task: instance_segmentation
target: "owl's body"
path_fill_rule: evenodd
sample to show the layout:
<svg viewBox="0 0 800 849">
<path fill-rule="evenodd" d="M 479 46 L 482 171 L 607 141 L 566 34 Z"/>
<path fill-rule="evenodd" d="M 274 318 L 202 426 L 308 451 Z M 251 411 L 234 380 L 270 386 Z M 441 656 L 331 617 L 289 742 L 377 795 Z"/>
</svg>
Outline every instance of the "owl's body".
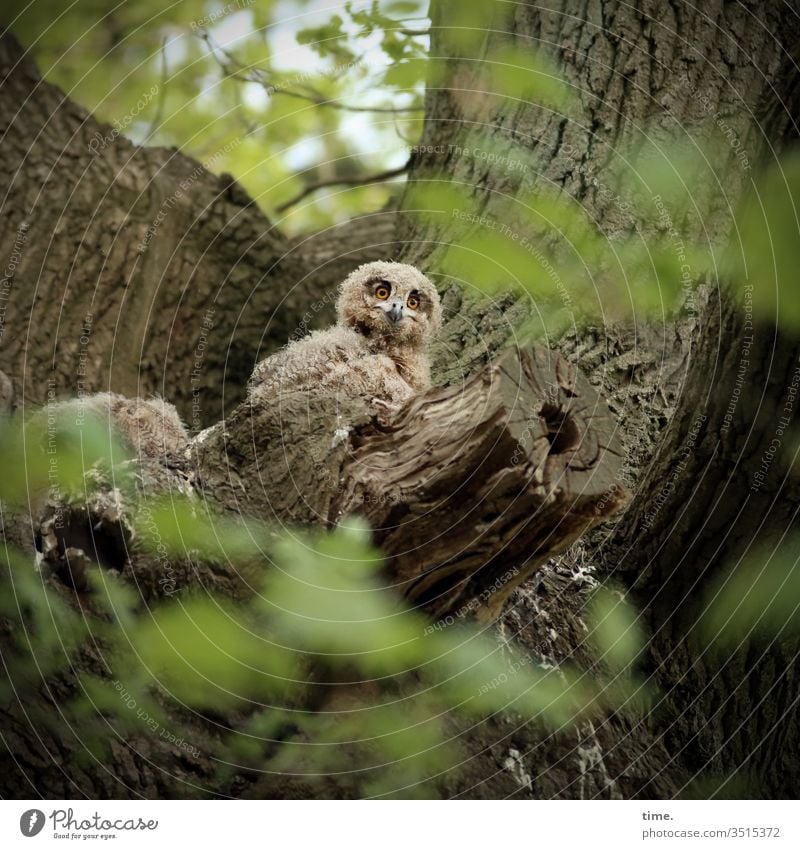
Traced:
<svg viewBox="0 0 800 849">
<path fill-rule="evenodd" d="M 180 455 L 189 443 L 189 436 L 176 408 L 159 396 L 147 399 L 137 398 L 130 399 L 114 393 L 102 393 L 93 397 L 90 409 L 100 415 L 105 414 L 107 409 L 123 438 L 133 450 L 136 456 L 159 457 L 170 454 Z"/>
<path fill-rule="evenodd" d="M 371 352 L 363 336 L 350 328 L 336 326 L 328 329 L 314 332 L 306 338 L 293 343 L 257 365 L 250 380 L 250 396 L 255 399 L 276 397 L 287 392 L 330 389 L 343 390 L 350 394 L 367 396 L 389 401 L 401 402 L 417 391 L 424 390 L 429 384 L 429 371 L 426 360 L 422 363 L 414 363 L 406 372 L 410 380 L 404 378 L 396 362 L 386 354 Z"/>
<path fill-rule="evenodd" d="M 189 436 L 175 407 L 161 398 L 129 398 L 113 393 L 98 393 L 62 402 L 55 407 L 54 411 L 65 420 L 69 419 L 80 421 L 89 416 L 101 424 L 108 423 L 112 424 L 123 441 L 134 455 L 155 458 L 171 454 L 180 455 L 189 443 Z"/>
<path fill-rule="evenodd" d="M 411 266 L 393 262 L 373 262 L 360 267 L 343 282 L 337 304 L 338 324 L 332 328 L 314 332 L 304 339 L 294 342 L 257 365 L 249 381 L 249 398 L 254 401 L 276 399 L 285 393 L 297 391 L 333 392 L 347 396 L 360 396 L 396 407 L 416 393 L 426 390 L 430 385 L 430 370 L 427 349 L 431 337 L 441 322 L 441 306 L 435 287 L 419 270 Z"/>
</svg>

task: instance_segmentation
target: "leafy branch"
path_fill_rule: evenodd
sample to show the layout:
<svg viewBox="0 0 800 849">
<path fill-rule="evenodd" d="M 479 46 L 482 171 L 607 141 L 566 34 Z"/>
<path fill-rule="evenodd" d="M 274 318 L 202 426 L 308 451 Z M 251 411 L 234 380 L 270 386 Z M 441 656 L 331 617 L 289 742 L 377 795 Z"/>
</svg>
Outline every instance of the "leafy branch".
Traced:
<svg viewBox="0 0 800 849">
<path fill-rule="evenodd" d="M 363 186 L 385 181 L 408 171 L 410 162 L 405 162 L 402 166 L 371 175 L 361 175 L 357 176 L 332 178 L 318 181 L 308 185 L 295 196 L 277 206 L 276 211 L 280 213 L 285 211 L 303 200 L 320 189 L 335 186 Z"/>
<path fill-rule="evenodd" d="M 259 68 L 249 68 L 242 64 L 228 51 L 220 45 L 214 43 L 208 31 L 198 35 L 208 46 L 211 54 L 226 77 L 244 82 L 258 84 L 271 95 L 280 94 L 309 102 L 316 106 L 333 108 L 344 111 L 359 113 L 381 113 L 392 114 L 417 113 L 422 111 L 423 106 L 396 107 L 392 106 L 357 106 L 344 103 L 334 98 L 330 98 L 306 83 L 307 92 L 297 91 L 271 81 L 264 70 Z"/>
</svg>

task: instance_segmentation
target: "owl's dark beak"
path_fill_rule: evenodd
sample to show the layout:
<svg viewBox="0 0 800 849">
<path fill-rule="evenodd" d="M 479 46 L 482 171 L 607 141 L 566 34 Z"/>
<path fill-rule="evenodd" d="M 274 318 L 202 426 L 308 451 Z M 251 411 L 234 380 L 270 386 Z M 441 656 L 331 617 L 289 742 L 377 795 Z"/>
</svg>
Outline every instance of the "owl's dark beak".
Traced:
<svg viewBox="0 0 800 849">
<path fill-rule="evenodd" d="M 403 307 L 401 303 L 396 302 L 392 304 L 392 305 L 390 310 L 386 313 L 389 319 L 394 323 L 396 323 L 402 319 L 403 315 Z"/>
</svg>

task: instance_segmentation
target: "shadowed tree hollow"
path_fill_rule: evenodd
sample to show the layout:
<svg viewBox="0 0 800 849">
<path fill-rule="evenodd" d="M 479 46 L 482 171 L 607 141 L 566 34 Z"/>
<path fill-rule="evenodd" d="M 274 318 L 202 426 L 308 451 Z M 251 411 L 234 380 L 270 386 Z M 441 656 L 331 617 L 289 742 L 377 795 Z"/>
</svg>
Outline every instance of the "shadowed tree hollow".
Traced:
<svg viewBox="0 0 800 849">
<path fill-rule="evenodd" d="M 519 322 L 542 306 L 507 280 L 500 261 L 493 296 L 447 270 L 447 246 L 468 247 L 495 220 L 530 243 L 530 276 L 542 275 L 542 247 L 554 243 L 548 225 L 513 216 L 533 186 L 554 190 L 580 205 L 610 244 L 661 238 L 666 219 L 656 200 L 646 212 L 626 207 L 604 181 L 617 152 L 679 141 L 700 148 L 724 138 L 704 179 L 692 186 L 693 210 L 674 223 L 684 240 L 713 252 L 732 234 L 734 210 L 752 183 L 741 150 L 753 165 L 783 152 L 797 138 L 799 14 L 795 3 L 614 3 L 489 4 L 474 18 L 452 21 L 453 4 L 432 0 L 428 78 L 419 144 L 412 146 L 407 186 L 397 204 L 305 236 L 287 237 L 231 177 L 214 175 L 176 150 L 137 146 L 121 135 L 98 147 L 111 130 L 41 77 L 33 59 L 8 31 L 0 41 L 0 160 L 4 189 L 0 222 L 6 261 L 0 366 L 12 383 L 16 417 L 58 398 L 109 390 L 128 396 L 161 395 L 175 404 L 195 437 L 185 456 L 141 461 L 120 505 L 109 480 L 87 501 L 65 505 L 31 496 L 26 510 L 4 510 L 5 537 L 40 566 L 58 595 L 92 607 L 90 574 L 100 563 L 149 603 L 199 586 L 240 604 L 258 594 L 258 563 L 238 570 L 202 558 L 170 563 L 170 582 L 163 582 L 164 562 L 144 549 L 133 519 L 151 497 L 191 496 L 216 515 L 254 517 L 278 525 L 333 528 L 345 514 L 366 517 L 382 555 L 381 581 L 433 623 L 463 617 L 512 645 L 532 665 L 572 662 L 593 670 L 584 642 L 583 565 L 632 599 L 649 639 L 635 670 L 658 688 L 652 703 L 627 712 L 609 706 L 556 734 L 542 722 L 490 712 L 476 721 L 454 713 L 444 720 L 461 756 L 426 783 L 429 793 L 450 798 L 666 798 L 695 794 L 794 797 L 799 793 L 797 640 L 789 633 L 769 641 L 746 637 L 734 648 L 708 643 L 698 625 L 709 594 L 731 565 L 783 540 L 796 524 L 798 479 L 763 464 L 778 421 L 798 422 L 791 387 L 800 362 L 800 338 L 754 315 L 721 277 L 692 275 L 694 309 L 662 322 L 584 322 L 535 346 L 514 344 Z M 442 295 L 446 321 L 434 349 L 434 388 L 389 417 L 377 417 L 366 402 L 291 396 L 276 409 L 242 402 L 253 364 L 298 332 L 331 321 L 337 283 L 360 262 L 388 258 L 413 263 L 429 274 Z M 243 709 L 167 710 L 170 722 L 209 744 L 192 756 L 164 736 L 112 740 L 112 762 L 87 757 L 69 721 L 40 728 L 36 721 L 80 688 L 82 671 L 102 674 L 100 657 L 87 648 L 64 670 L 41 677 L 22 708 L 12 692 L 0 711 L 3 718 L 3 795 L 347 797 L 361 794 L 357 783 L 332 773 L 317 784 L 243 767 L 220 776 L 210 742 L 242 721 Z M 562 76 L 570 109 L 491 91 L 484 72 L 509 54 L 540 56 Z M 479 215 L 444 206 L 419 215 L 418 193 L 446 179 L 466 190 Z M 366 685 L 341 676 L 305 710 L 344 710 Z M 306 732 L 284 718 L 271 733 L 271 755 Z M 747 350 L 745 387 L 739 368 Z"/>
</svg>

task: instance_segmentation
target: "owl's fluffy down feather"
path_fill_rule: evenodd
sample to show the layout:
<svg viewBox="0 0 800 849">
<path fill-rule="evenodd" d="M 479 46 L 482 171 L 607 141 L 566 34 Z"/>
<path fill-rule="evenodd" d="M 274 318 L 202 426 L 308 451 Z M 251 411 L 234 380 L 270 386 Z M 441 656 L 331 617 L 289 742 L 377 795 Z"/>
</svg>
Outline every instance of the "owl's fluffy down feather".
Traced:
<svg viewBox="0 0 800 849">
<path fill-rule="evenodd" d="M 257 365 L 250 379 L 249 396 L 254 401 L 273 399 L 290 391 L 325 390 L 340 391 L 347 395 L 362 395 L 396 404 L 401 403 L 414 394 L 415 388 L 401 376 L 396 364 L 387 354 L 369 352 L 364 336 L 349 328 L 336 326 L 325 330 L 314 332 L 304 339 L 294 342 Z M 421 382 L 418 389 L 427 388 Z"/>
<path fill-rule="evenodd" d="M 257 365 L 249 381 L 248 392 L 251 401 L 274 401 L 283 394 L 296 391 L 335 392 L 349 397 L 360 396 L 394 407 L 399 406 L 415 393 L 424 391 L 431 385 L 427 346 L 441 323 L 441 304 L 435 286 L 419 269 L 406 264 L 391 262 L 372 262 L 360 266 L 341 283 L 337 307 L 338 325 L 294 342 Z"/>
<path fill-rule="evenodd" d="M 188 445 L 189 437 L 184 425 L 175 407 L 164 399 L 156 397 L 147 399 L 137 398 L 130 399 L 115 393 L 96 393 L 56 404 L 48 413 L 67 419 L 81 420 L 85 417 L 93 417 L 101 424 L 112 423 L 123 440 L 136 456 L 155 457 L 182 453 Z"/>
</svg>

